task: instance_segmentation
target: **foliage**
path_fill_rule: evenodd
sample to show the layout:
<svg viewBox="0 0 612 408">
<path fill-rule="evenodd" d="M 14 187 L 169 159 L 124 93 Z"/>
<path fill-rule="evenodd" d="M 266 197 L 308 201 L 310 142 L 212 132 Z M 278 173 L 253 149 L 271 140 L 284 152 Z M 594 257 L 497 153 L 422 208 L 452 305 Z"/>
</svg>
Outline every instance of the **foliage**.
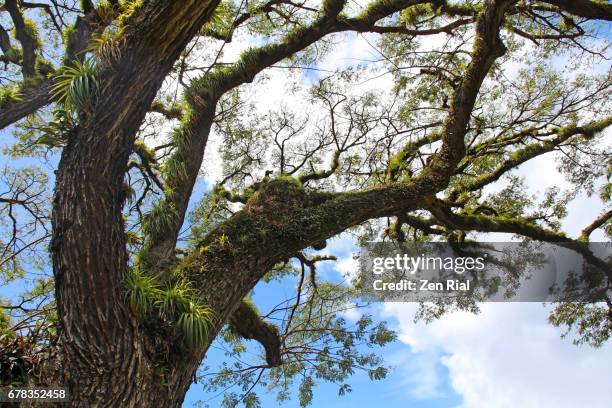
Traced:
<svg viewBox="0 0 612 408">
<path fill-rule="evenodd" d="M 179 278 L 165 285 L 160 284 L 161 277 L 150 276 L 142 270 L 134 267 L 125 279 L 126 293 L 126 298 L 133 311 L 141 318 L 152 315 L 156 315 L 176 325 L 182 336 L 184 343 L 188 350 L 194 352 L 201 351 L 206 345 L 209 339 L 209 329 L 215 314 L 208 308 L 199 304 L 192 289 L 184 279 Z"/>
<path fill-rule="evenodd" d="M 156 301 L 155 299 L 160 297 L 160 290 L 154 277 L 148 276 L 138 269 L 134 269 L 126 278 L 126 282 L 125 283 L 127 288 L 126 295 L 129 303 L 133 311 L 140 316 L 143 316 L 150 312 Z"/>
<path fill-rule="evenodd" d="M 555 308 L 549 319 L 552 324 L 557 327 L 565 327 L 566 329 L 563 336 L 572 335 L 574 344 L 578 345 L 583 344 L 587 344 L 593 347 L 600 347 L 609 339 L 612 332 L 612 324 L 609 317 L 609 308 L 603 305 L 578 303 L 568 303 L 561 303 Z"/>
<path fill-rule="evenodd" d="M 5 108 L 12 102 L 20 101 L 22 99 L 21 94 L 19 90 L 9 86 L 10 87 L 3 87 L 0 91 L 0 108 Z"/>
<path fill-rule="evenodd" d="M 395 334 L 382 322 L 375 322 L 371 315 L 363 314 L 353 321 L 345 319 L 344 312 L 359 308 L 350 302 L 354 295 L 353 290 L 343 285 L 321 283 L 315 288 L 308 285 L 302 293 L 303 301 L 296 307 L 292 320 L 283 319 L 288 326 L 282 328 L 285 338 L 283 349 L 283 365 L 266 371 L 245 361 L 245 357 L 253 351 L 230 327 L 223 334 L 221 347 L 226 350 L 227 361 L 223 362 L 215 373 L 204 372 L 200 379 L 207 391 L 214 392 L 230 387 L 244 391 L 240 394 L 233 391 L 226 393 L 222 405 L 229 407 L 241 402 L 246 406 L 248 399 L 257 394 L 245 392 L 257 383 L 276 393 L 278 402 L 287 402 L 290 398 L 292 388 L 297 387 L 299 406 L 308 406 L 312 401 L 314 387 L 322 381 L 338 384 L 338 394 L 343 395 L 350 393 L 349 377 L 358 371 L 364 372 L 373 380 L 380 380 L 387 376 L 389 368 L 384 360 L 371 350 L 375 347 L 383 347 L 396 339 Z M 284 313 L 284 306 L 291 306 L 290 300 L 265 314 L 273 321 Z"/>
<path fill-rule="evenodd" d="M 72 66 L 64 66 L 58 76 L 55 84 L 53 87 L 53 96 L 64 108 L 68 113 L 75 114 L 81 112 L 86 112 L 92 109 L 95 99 L 98 86 L 96 78 L 96 66 L 94 60 L 88 59 L 82 62 L 78 60 L 74 61 Z"/>
</svg>

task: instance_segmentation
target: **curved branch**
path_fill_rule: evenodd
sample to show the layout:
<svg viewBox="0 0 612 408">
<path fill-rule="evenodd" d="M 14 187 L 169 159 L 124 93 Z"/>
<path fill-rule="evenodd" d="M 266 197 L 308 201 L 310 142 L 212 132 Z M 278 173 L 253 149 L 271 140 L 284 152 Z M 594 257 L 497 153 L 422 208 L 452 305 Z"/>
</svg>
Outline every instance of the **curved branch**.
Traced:
<svg viewBox="0 0 612 408">
<path fill-rule="evenodd" d="M 31 78 L 36 76 L 36 71 L 35 67 L 36 59 L 36 51 L 38 44 L 36 39 L 28 27 L 26 22 L 16 0 L 5 0 L 5 8 L 9 13 L 15 27 L 15 33 L 17 40 L 21 43 L 23 54 L 22 71 L 24 78 Z"/>
<path fill-rule="evenodd" d="M 559 7 L 559 9 L 566 11 L 577 16 L 593 19 L 612 21 L 612 4 L 597 1 L 585 0 L 541 0 L 544 2 Z"/>
<path fill-rule="evenodd" d="M 594 255 L 587 245 L 583 242 L 569 238 L 565 234 L 543 228 L 525 220 L 483 215 L 470 215 L 456 214 L 449 209 L 443 201 L 433 198 L 426 207 L 434 216 L 438 220 L 444 224 L 454 229 L 484 232 L 492 232 L 511 233 L 531 238 L 535 240 L 554 243 L 572 250 L 582 255 L 586 261 L 595 266 L 612 279 L 612 271 L 607 263 Z"/>
<path fill-rule="evenodd" d="M 596 229 L 600 228 L 606 224 L 612 217 L 612 210 L 610 210 L 605 213 L 601 215 L 597 218 L 589 225 L 582 230 L 579 240 L 588 241 L 589 237 Z"/>
<path fill-rule="evenodd" d="M 276 326 L 263 320 L 251 300 L 245 298 L 239 304 L 236 309 L 230 316 L 228 320 L 231 329 L 240 336 L 246 339 L 256 340 L 264 347 L 266 355 L 266 361 L 269 367 L 277 367 L 282 364 L 281 353 L 281 338 Z"/>
</svg>

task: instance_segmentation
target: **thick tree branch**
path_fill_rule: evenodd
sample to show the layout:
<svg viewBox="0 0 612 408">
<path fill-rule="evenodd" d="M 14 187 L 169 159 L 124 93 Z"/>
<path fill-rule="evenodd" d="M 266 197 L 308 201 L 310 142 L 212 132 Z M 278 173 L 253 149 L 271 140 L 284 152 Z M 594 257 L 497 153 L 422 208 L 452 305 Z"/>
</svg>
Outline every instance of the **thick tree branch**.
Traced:
<svg viewBox="0 0 612 408">
<path fill-rule="evenodd" d="M 593 222 L 582 230 L 579 240 L 588 241 L 590 236 L 596 229 L 600 228 L 606 224 L 612 217 L 612 210 L 609 210 L 595 219 Z"/>
<path fill-rule="evenodd" d="M 281 338 L 276 326 L 263 320 L 259 314 L 254 304 L 248 299 L 243 299 L 228 320 L 231 329 L 244 338 L 258 341 L 265 348 L 266 360 L 269 367 L 276 367 L 282 365 L 281 354 Z"/>
<path fill-rule="evenodd" d="M 319 244 L 326 239 L 367 220 L 414 210 L 424 205 L 424 198 L 432 194 L 432 184 L 418 181 L 412 184 L 394 184 L 363 191 L 340 193 L 322 193 L 306 191 L 296 179 L 280 178 L 264 184 L 259 191 L 250 198 L 245 207 L 212 232 L 197 246 L 197 250 L 184 259 L 179 268 L 198 289 L 201 302 L 212 308 L 219 321 L 214 329 L 215 333 L 234 311 L 240 301 L 273 266 L 290 258 L 304 248 Z"/>
<path fill-rule="evenodd" d="M 542 0 L 542 2 L 557 6 L 561 9 L 577 16 L 593 19 L 612 21 L 612 5 L 608 2 L 585 0 Z"/>
<path fill-rule="evenodd" d="M 0 113 L 0 130 L 35 112 L 47 105 L 51 102 L 51 89 L 53 84 L 53 80 L 49 78 L 37 81 L 34 85 L 24 87 L 20 92 L 21 94 L 19 99 L 7 103 Z"/>
<path fill-rule="evenodd" d="M 22 47 L 23 60 L 22 65 L 22 71 L 24 78 L 31 78 L 36 76 L 36 71 L 35 67 L 36 59 L 36 51 L 39 45 L 32 32 L 33 28 L 28 26 L 20 9 L 17 0 L 5 0 L 5 8 L 9 13 L 15 27 L 16 36 L 17 40 L 21 43 Z"/>
<path fill-rule="evenodd" d="M 456 166 L 464 156 L 466 151 L 464 138 L 466 134 L 472 111 L 481 86 L 494 61 L 505 53 L 506 48 L 499 36 L 500 29 L 507 9 L 517 1 L 505 0 L 498 1 L 492 0 L 486 0 L 484 9 L 478 19 L 472 54 L 472 59 L 466 71 L 463 79 L 455 91 L 450 111 L 443 128 L 442 146 L 439 153 L 433 156 L 429 166 L 424 170 L 425 175 L 439 188 L 445 188 Z"/>
<path fill-rule="evenodd" d="M 456 28 L 467 25 L 473 22 L 473 20 L 468 18 L 460 19 L 441 27 L 429 29 L 409 29 L 403 26 L 375 26 L 367 31 L 383 34 L 384 33 L 391 33 L 402 34 L 410 36 L 420 36 L 433 35 L 443 33 L 451 34 Z"/>
</svg>

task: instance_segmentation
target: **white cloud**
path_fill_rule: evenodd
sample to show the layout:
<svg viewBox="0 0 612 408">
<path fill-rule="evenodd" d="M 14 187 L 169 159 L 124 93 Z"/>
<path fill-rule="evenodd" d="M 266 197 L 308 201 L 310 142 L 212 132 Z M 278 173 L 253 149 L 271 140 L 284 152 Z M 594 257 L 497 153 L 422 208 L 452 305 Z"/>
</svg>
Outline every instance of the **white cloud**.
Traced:
<svg viewBox="0 0 612 408">
<path fill-rule="evenodd" d="M 608 383 L 612 373 L 612 346 L 606 345 L 600 349 L 574 346 L 569 339 L 560 339 L 558 330 L 546 323 L 547 310 L 539 304 L 531 303 L 517 304 L 484 304 L 479 316 L 463 312 L 452 313 L 428 325 L 412 322 L 416 306 L 412 304 L 390 304 L 384 304 L 383 315 L 397 320 L 400 340 L 411 347 L 416 356 L 416 367 L 428 367 L 418 360 L 424 356 L 432 360 L 430 368 L 438 361 L 447 367 L 452 387 L 463 399 L 462 408 L 496 407 L 553 407 L 558 408 L 583 406 L 607 408 L 612 397 L 612 390 Z M 425 383 L 433 387 L 429 392 L 435 393 L 440 379 L 427 379 Z M 408 379 L 414 377 L 409 370 L 404 372 Z M 424 371 L 428 376 L 434 371 L 430 370 Z M 410 359 L 405 364 L 413 363 Z"/>
<path fill-rule="evenodd" d="M 351 302 L 346 305 L 345 309 L 340 312 L 339 315 L 351 322 L 357 322 L 363 315 L 360 310 L 354 302 Z"/>
<path fill-rule="evenodd" d="M 341 274 L 345 278 L 347 282 L 351 282 L 357 275 L 359 262 L 351 256 L 347 257 L 341 258 L 334 264 L 334 270 Z"/>
<path fill-rule="evenodd" d="M 317 65 L 323 69 L 332 70 L 341 69 L 381 59 L 381 55 L 377 53 L 375 45 L 377 41 L 378 37 L 372 34 L 358 34 L 350 32 L 338 34 L 334 37 L 336 44 L 334 50 L 323 58 Z"/>
</svg>

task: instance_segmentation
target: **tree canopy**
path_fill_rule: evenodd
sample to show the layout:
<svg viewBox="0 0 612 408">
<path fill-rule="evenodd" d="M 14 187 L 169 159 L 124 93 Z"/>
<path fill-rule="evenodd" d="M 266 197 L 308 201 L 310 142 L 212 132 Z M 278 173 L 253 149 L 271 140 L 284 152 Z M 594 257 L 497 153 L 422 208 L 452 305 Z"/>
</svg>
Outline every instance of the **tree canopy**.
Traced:
<svg viewBox="0 0 612 408">
<path fill-rule="evenodd" d="M 590 302 L 559 304 L 549 320 L 575 334 L 576 342 L 599 346 L 609 338 L 612 327 L 609 262 L 595 258 L 586 245 L 597 230 L 612 237 L 612 158 L 606 129 L 611 125 L 609 43 L 612 6 L 608 1 L 522 0 L 374 0 L 364 5 L 345 1 L 239 0 L 40 1 L 6 0 L 0 4 L 0 124 L 3 155 L 0 182 L 0 280 L 35 282 L 27 293 L 3 300 L 0 311 L 1 383 L 69 386 L 75 406 L 179 406 L 192 380 L 201 379 L 210 392 L 225 392 L 224 405 L 259 406 L 258 385 L 268 386 L 284 402 L 296 385 L 300 406 L 310 404 L 316 382 L 337 383 L 340 395 L 350 392 L 349 376 L 362 369 L 373 379 L 385 378 L 388 368 L 378 349 L 396 339 L 392 330 L 366 313 L 354 321 L 346 317 L 346 310 L 363 306 L 354 287 L 316 272 L 336 258 L 325 250 L 328 240 L 346 233 L 358 240 L 465 242 L 482 233 L 507 233 L 526 239 L 567 244 L 594 263 L 588 280 L 601 294 Z M 536 196 L 527 187 L 539 177 L 521 178 L 515 172 L 527 162 L 551 156 L 566 180 Z M 583 195 L 600 197 L 601 213 L 573 237 L 561 228 L 570 202 Z M 289 282 L 294 293 L 265 311 L 250 298 L 256 284 Z M 213 341 L 225 349 L 228 360 L 218 369 L 201 364 Z M 356 38 L 368 44 L 373 60 L 343 60 Z M 252 339 L 262 346 L 258 365 L 240 359 L 252 345 Z M 455 304 L 422 309 L 431 318 L 453 308 L 471 308 L 475 305 Z"/>
</svg>

